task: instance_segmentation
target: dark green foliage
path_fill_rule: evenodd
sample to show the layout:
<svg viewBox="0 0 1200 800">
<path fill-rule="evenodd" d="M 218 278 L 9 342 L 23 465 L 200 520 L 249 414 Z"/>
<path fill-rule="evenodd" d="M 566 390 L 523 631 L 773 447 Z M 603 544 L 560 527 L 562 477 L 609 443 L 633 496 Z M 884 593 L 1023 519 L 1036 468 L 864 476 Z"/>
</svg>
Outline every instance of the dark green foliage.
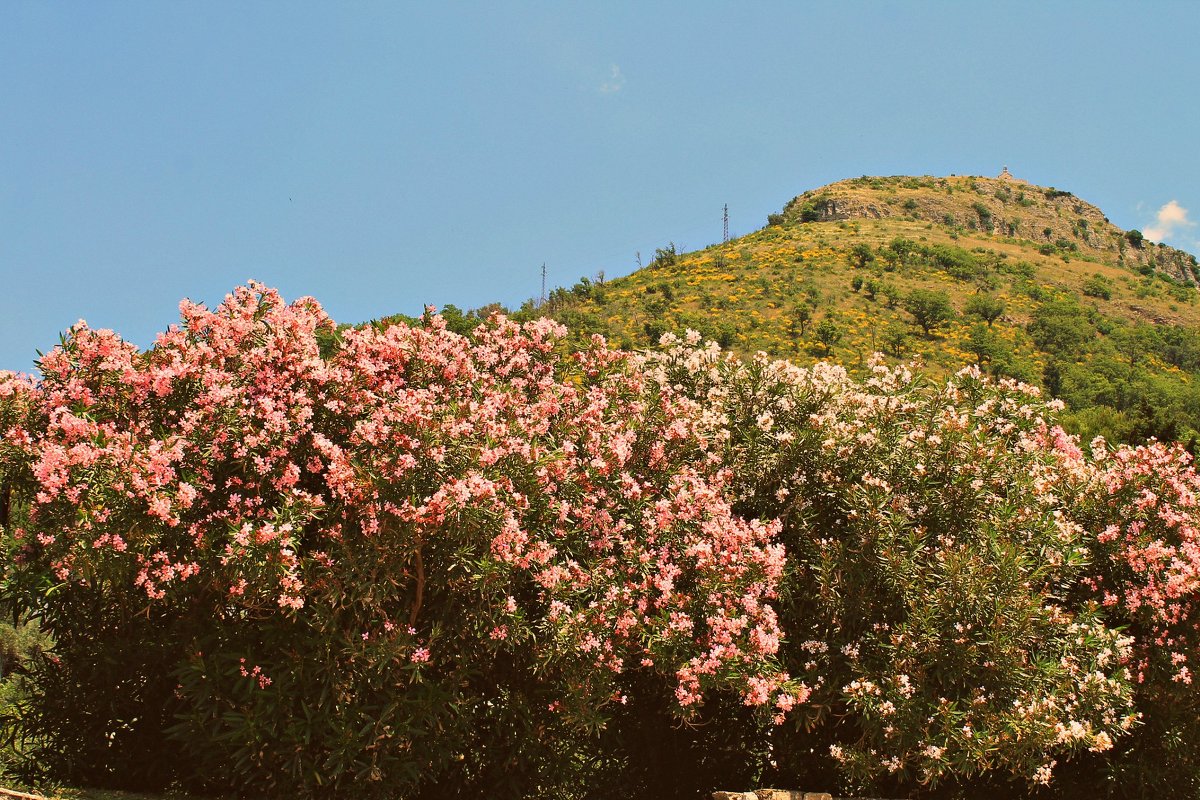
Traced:
<svg viewBox="0 0 1200 800">
<path fill-rule="evenodd" d="M 978 317 L 986 322 L 989 327 L 1003 314 L 1007 306 L 1003 299 L 994 295 L 982 293 L 978 293 L 971 296 L 966 303 L 965 313 Z"/>
<path fill-rule="evenodd" d="M 1085 308 L 1069 297 L 1047 301 L 1035 312 L 1027 330 L 1035 346 L 1049 356 L 1043 372 L 1035 378 L 1047 392 L 1066 401 L 1068 411 L 1063 424 L 1087 440 L 1099 434 L 1114 442 L 1138 443 L 1152 436 L 1161 440 L 1180 440 L 1193 449 L 1200 415 L 1200 389 L 1186 376 L 1160 372 L 1152 359 L 1159 359 L 1189 372 L 1200 365 L 1200 344 L 1197 333 L 1187 328 L 1163 325 L 1119 325 Z"/>
<path fill-rule="evenodd" d="M 159 606 L 149 608 L 130 593 L 123 605 L 112 597 L 74 584 L 55 593 L 53 610 L 40 616 L 43 630 L 54 639 L 53 654 L 39 653 L 26 665 L 29 694 L 14 732 L 25 757 L 20 764 L 22 777 L 34 781 L 50 777 L 91 786 L 136 789 L 154 789 L 189 776 L 194 765 L 178 744 L 163 739 L 162 731 L 174 723 L 174 716 L 181 706 L 174 692 L 177 682 L 173 668 L 181 657 L 176 638 L 168 632 L 179 624 L 178 610 Z"/>
<path fill-rule="evenodd" d="M 665 267 L 674 266 L 677 261 L 678 253 L 674 242 L 670 242 L 666 247 L 656 249 L 654 258 L 651 264 L 652 267 Z"/>
<path fill-rule="evenodd" d="M 982 229 L 990 231 L 993 227 L 993 219 L 991 211 L 983 203 L 975 202 L 972 206 L 979 219 L 979 224 Z"/>
<path fill-rule="evenodd" d="M 823 347 L 827 355 L 832 349 L 843 337 L 843 330 L 833 320 L 826 318 L 819 323 L 816 329 L 816 337 Z"/>
<path fill-rule="evenodd" d="M 970 252 L 961 248 L 943 245 L 934 245 L 923 250 L 923 256 L 934 266 L 947 272 L 953 277 L 963 280 L 969 280 L 973 278 L 979 273 L 981 268 L 978 262 Z"/>
<path fill-rule="evenodd" d="M 811 320 L 812 314 L 811 309 L 805 305 L 800 305 L 793 309 L 790 315 L 789 329 L 791 330 L 794 339 L 797 335 L 796 331 L 798 330 L 798 335 L 803 336 L 805 332 L 807 324 Z"/>
<path fill-rule="evenodd" d="M 1082 290 L 1084 295 L 1101 299 L 1108 300 L 1112 298 L 1112 286 L 1111 281 L 1099 274 L 1095 274 L 1084 283 Z"/>
<path fill-rule="evenodd" d="M 879 288 L 879 293 L 884 296 L 886 304 L 889 308 L 895 307 L 902 295 L 897 286 L 889 282 L 883 282 Z"/>
<path fill-rule="evenodd" d="M 1096 331 L 1085 310 L 1073 299 L 1062 299 L 1046 303 L 1034 313 L 1033 318 L 1027 327 L 1028 332 L 1039 349 L 1053 355 L 1070 356 L 1072 360 L 1082 347 L 1095 336 Z"/>
<path fill-rule="evenodd" d="M 911 257 L 916 251 L 918 247 L 917 243 L 903 237 L 895 237 L 881 253 L 885 263 L 902 268 L 908 265 Z"/>
<path fill-rule="evenodd" d="M 1177 302 L 1184 303 L 1192 303 L 1196 301 L 1197 294 L 1195 288 L 1188 286 L 1172 286 L 1169 291 L 1171 298 Z"/>
<path fill-rule="evenodd" d="M 994 361 L 1005 349 L 1003 342 L 988 326 L 981 323 L 976 323 L 970 327 L 968 338 L 968 350 L 976 356 L 977 363 L 982 364 Z"/>
<path fill-rule="evenodd" d="M 214 788 L 233 785 L 259 796 L 290 797 L 313 794 L 323 785 L 334 797 L 353 785 L 355 797 L 431 797 L 465 800 L 479 796 L 522 797 L 538 786 L 547 795 L 601 781 L 597 760 L 604 761 L 591 734 L 567 727 L 548 707 L 553 698 L 523 685 L 538 667 L 534 650 L 484 662 L 451 662 L 443 680 L 413 680 L 414 664 L 375 661 L 351 640 L 358 633 L 342 629 L 353 609 L 329 607 L 286 630 L 261 625 L 257 630 L 222 631 L 201 642 L 180 676 L 181 692 L 191 701 L 171 735 L 189 744 L 190 758 Z M 264 691 L 243 676 L 244 665 L 229 649 L 263 654 L 255 659 L 274 680 Z M 371 748 L 371 742 L 402 731 L 412 748 Z M 314 702 L 323 693 L 337 693 L 344 702 Z"/>
<path fill-rule="evenodd" d="M 31 660 L 39 656 L 47 643 L 46 637 L 37 625 L 29 620 L 15 624 L 8 622 L 0 622 L 0 681 L 4 681 L 28 668 Z"/>
<path fill-rule="evenodd" d="M 1028 279 L 1033 277 L 1036 273 L 1036 269 L 1030 262 L 1022 260 L 1011 261 L 1005 260 L 1000 260 L 995 266 L 996 272 Z"/>
<path fill-rule="evenodd" d="M 447 328 L 462 335 L 469 335 L 482 320 L 473 312 L 465 312 L 452 304 L 447 304 L 440 312 L 446 322 Z M 555 292 L 563 291 L 559 289 Z"/>
<path fill-rule="evenodd" d="M 892 323 L 886 327 L 881 338 L 881 342 L 888 353 L 897 358 L 903 357 L 908 345 L 908 330 L 902 324 Z"/>
<path fill-rule="evenodd" d="M 10 723 L 27 706 L 36 687 L 31 684 L 31 667 L 43 657 L 44 650 L 52 643 L 32 620 L 15 622 L 0 622 L 0 732 L 14 733 Z M 23 763 L 26 749 L 17 742 L 7 740 L 0 734 L 0 779 L 23 772 L 29 772 Z M 0 508 L 0 520 L 5 516 Z"/>
<path fill-rule="evenodd" d="M 1176 326 L 1161 326 L 1158 330 L 1162 346 L 1158 353 L 1166 362 L 1187 372 L 1200 371 L 1200 333 L 1193 329 Z"/>
<path fill-rule="evenodd" d="M 902 302 L 904 309 L 912 315 L 916 324 L 928 335 L 935 329 L 954 318 L 954 311 L 948 296 L 945 292 L 918 289 L 911 292 Z"/>
<path fill-rule="evenodd" d="M 801 223 L 808 223 L 820 221 L 823 215 L 829 210 L 830 202 L 829 198 L 817 197 L 804 202 L 799 206 L 798 215 Z"/>
<path fill-rule="evenodd" d="M 1138 324 L 1114 329 L 1109 335 L 1109 339 L 1113 347 L 1122 359 L 1127 362 L 1130 367 L 1134 367 L 1145 360 L 1150 353 L 1157 351 L 1160 345 L 1160 338 L 1156 330 L 1153 326 L 1145 324 Z"/>
<path fill-rule="evenodd" d="M 860 269 L 864 268 L 876 259 L 874 252 L 870 246 L 864 243 L 857 243 L 852 247 L 847 255 L 847 260 L 850 265 L 856 268 Z"/>
<path fill-rule="evenodd" d="M 737 698 L 717 693 L 707 700 L 696 719 L 682 725 L 665 699 L 670 696 L 669 687 L 638 671 L 626 677 L 630 703 L 615 710 L 595 749 L 607 760 L 608 774 L 599 774 L 576 796 L 601 800 L 621 796 L 655 798 L 707 798 L 715 787 L 747 790 L 763 785 L 759 780 L 770 756 L 765 750 L 766 728 Z"/>
</svg>

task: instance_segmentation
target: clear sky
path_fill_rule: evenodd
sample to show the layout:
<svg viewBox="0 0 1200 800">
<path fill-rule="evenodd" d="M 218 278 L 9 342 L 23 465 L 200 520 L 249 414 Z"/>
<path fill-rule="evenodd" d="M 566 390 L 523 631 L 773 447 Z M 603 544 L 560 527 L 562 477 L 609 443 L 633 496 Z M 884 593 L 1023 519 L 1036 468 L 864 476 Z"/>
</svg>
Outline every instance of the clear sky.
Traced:
<svg viewBox="0 0 1200 800">
<path fill-rule="evenodd" d="M 721 240 L 721 206 L 729 204 L 731 234 L 750 233 L 796 194 L 832 181 L 867 174 L 997 174 L 1006 163 L 1017 177 L 1064 189 L 1097 204 L 1119 227 L 1141 228 L 1193 252 L 1200 250 L 1200 145 L 1200 2 L 679 2 L 516 3 L 394 2 L 0 2 L 0 368 L 24 370 L 76 319 L 115 329 L 141 347 L 174 319 L 182 296 L 213 304 L 250 277 L 279 287 L 288 299 L 311 293 L 340 321 L 355 322 L 432 305 L 516 304 L 538 294 L 543 261 L 552 287 L 586 276 L 627 274 L 669 240 L 691 249 Z"/>
</svg>

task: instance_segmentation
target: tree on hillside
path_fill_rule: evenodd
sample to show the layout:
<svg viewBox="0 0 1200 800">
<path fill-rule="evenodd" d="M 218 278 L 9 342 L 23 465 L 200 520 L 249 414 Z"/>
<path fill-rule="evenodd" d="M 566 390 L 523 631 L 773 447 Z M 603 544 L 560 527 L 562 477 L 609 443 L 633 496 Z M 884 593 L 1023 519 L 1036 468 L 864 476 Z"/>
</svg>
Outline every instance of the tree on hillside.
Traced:
<svg viewBox="0 0 1200 800">
<path fill-rule="evenodd" d="M 900 290 L 895 284 L 885 281 L 879 286 L 879 294 L 883 295 L 887 307 L 892 308 L 896 306 L 902 296 Z"/>
<path fill-rule="evenodd" d="M 806 333 L 806 327 L 812 316 L 810 308 L 805 305 L 799 305 L 792 311 L 789 326 L 793 333 L 793 339 L 797 327 L 801 337 Z"/>
<path fill-rule="evenodd" d="M 440 311 L 442 318 L 446 321 L 446 328 L 461 335 L 469 335 L 482 320 L 475 316 L 469 311 L 465 312 L 453 304 L 448 304 Z"/>
<path fill-rule="evenodd" d="M 926 335 L 930 334 L 933 330 L 954 318 L 955 313 L 948 296 L 945 292 L 922 289 L 915 289 L 903 301 L 903 306 L 913 317 L 916 324 L 920 326 Z"/>
<path fill-rule="evenodd" d="M 826 318 L 819 323 L 816 329 L 816 337 L 823 347 L 827 356 L 831 351 L 833 346 L 841 340 L 843 333 L 841 329 L 833 320 Z"/>
<path fill-rule="evenodd" d="M 1110 335 L 1113 344 L 1122 357 L 1131 368 L 1135 366 L 1161 345 L 1161 341 L 1152 325 L 1142 323 L 1131 326 L 1115 329 Z"/>
<path fill-rule="evenodd" d="M 995 359 L 1001 348 L 998 338 L 991 328 L 980 323 L 975 323 L 970 328 L 967 345 L 968 351 L 975 355 L 977 364 L 982 365 Z"/>
<path fill-rule="evenodd" d="M 864 268 L 869 264 L 875 260 L 875 255 L 870 245 L 860 242 L 852 247 L 847 255 L 847 259 L 851 266 L 860 269 Z"/>
<path fill-rule="evenodd" d="M 1106 277 L 1100 274 L 1095 274 L 1084 283 L 1081 289 L 1082 293 L 1087 296 L 1107 300 L 1111 299 L 1112 295 L 1112 284 Z"/>
<path fill-rule="evenodd" d="M 1027 326 L 1027 331 L 1038 348 L 1051 354 L 1071 357 L 1070 361 L 1075 361 L 1075 356 L 1095 337 L 1096 329 L 1088 317 L 1087 313 L 1073 297 L 1068 299 L 1056 299 L 1046 303 L 1034 312 L 1033 318 Z"/>
<path fill-rule="evenodd" d="M 907 347 L 907 339 L 908 333 L 905 326 L 901 323 L 897 322 L 893 322 L 884 329 L 881 341 L 887 352 L 898 358 L 902 357 L 904 352 Z"/>
<path fill-rule="evenodd" d="M 665 247 L 656 249 L 655 256 L 652 262 L 652 266 L 663 267 L 668 267 L 676 264 L 679 251 L 675 243 L 672 241 Z"/>
<path fill-rule="evenodd" d="M 887 261 L 896 267 L 904 268 L 909 263 L 910 257 L 916 252 L 917 246 L 917 242 L 898 236 L 893 239 L 881 253 Z"/>
<path fill-rule="evenodd" d="M 1005 300 L 994 295 L 983 293 L 973 294 L 968 300 L 965 309 L 966 314 L 976 316 L 985 321 L 989 327 L 1003 314 L 1006 308 Z"/>
</svg>

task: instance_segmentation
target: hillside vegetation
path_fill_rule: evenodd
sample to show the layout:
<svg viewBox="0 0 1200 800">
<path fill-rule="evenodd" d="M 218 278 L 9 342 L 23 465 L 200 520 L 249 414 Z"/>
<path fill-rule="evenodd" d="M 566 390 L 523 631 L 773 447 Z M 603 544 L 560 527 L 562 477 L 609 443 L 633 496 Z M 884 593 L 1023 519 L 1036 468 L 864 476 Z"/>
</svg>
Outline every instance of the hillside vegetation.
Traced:
<svg viewBox="0 0 1200 800">
<path fill-rule="evenodd" d="M 1013 178 L 952 177 L 853 178 L 799 195 L 755 233 L 689 253 L 663 247 L 646 269 L 607 282 L 584 279 L 569 289 L 557 289 L 540 309 L 527 304 L 521 315 L 551 314 L 580 336 L 598 331 L 623 347 L 655 347 L 661 334 L 691 328 L 743 355 L 761 350 L 800 363 L 830 359 L 860 374 L 873 351 L 901 362 L 919 357 L 935 375 L 976 363 L 987 372 L 1038 384 L 1067 403 L 1067 427 L 1089 439 L 1100 433 L 1113 440 L 1178 439 L 1195 448 L 1200 402 L 1195 376 L 1200 369 L 1200 313 L 1196 285 L 1200 270 L 1193 255 L 1146 240 L 1139 231 L 1118 229 L 1094 206 L 1065 191 L 1035 186 Z"/>
</svg>

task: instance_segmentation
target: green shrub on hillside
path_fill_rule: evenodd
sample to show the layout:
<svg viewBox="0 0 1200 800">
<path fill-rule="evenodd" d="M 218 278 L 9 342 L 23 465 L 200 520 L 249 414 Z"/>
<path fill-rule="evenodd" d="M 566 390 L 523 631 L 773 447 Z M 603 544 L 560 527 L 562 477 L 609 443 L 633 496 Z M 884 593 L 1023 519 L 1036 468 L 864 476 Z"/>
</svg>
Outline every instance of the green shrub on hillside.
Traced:
<svg viewBox="0 0 1200 800">
<path fill-rule="evenodd" d="M 989 327 L 1005 312 L 1006 304 L 1003 299 L 994 295 L 983 293 L 975 293 L 968 299 L 965 309 L 965 313 L 978 317 L 987 323 Z"/>
<path fill-rule="evenodd" d="M 921 327 L 925 334 L 929 335 L 932 331 L 954 318 L 955 314 L 948 295 L 944 292 L 918 289 L 909 293 L 902 302 L 903 308 L 912 315 L 915 323 Z"/>
<path fill-rule="evenodd" d="M 1081 290 L 1084 295 L 1101 299 L 1108 300 L 1112 299 L 1112 285 L 1110 281 L 1102 275 L 1096 274 L 1089 278 L 1084 284 Z"/>
</svg>

